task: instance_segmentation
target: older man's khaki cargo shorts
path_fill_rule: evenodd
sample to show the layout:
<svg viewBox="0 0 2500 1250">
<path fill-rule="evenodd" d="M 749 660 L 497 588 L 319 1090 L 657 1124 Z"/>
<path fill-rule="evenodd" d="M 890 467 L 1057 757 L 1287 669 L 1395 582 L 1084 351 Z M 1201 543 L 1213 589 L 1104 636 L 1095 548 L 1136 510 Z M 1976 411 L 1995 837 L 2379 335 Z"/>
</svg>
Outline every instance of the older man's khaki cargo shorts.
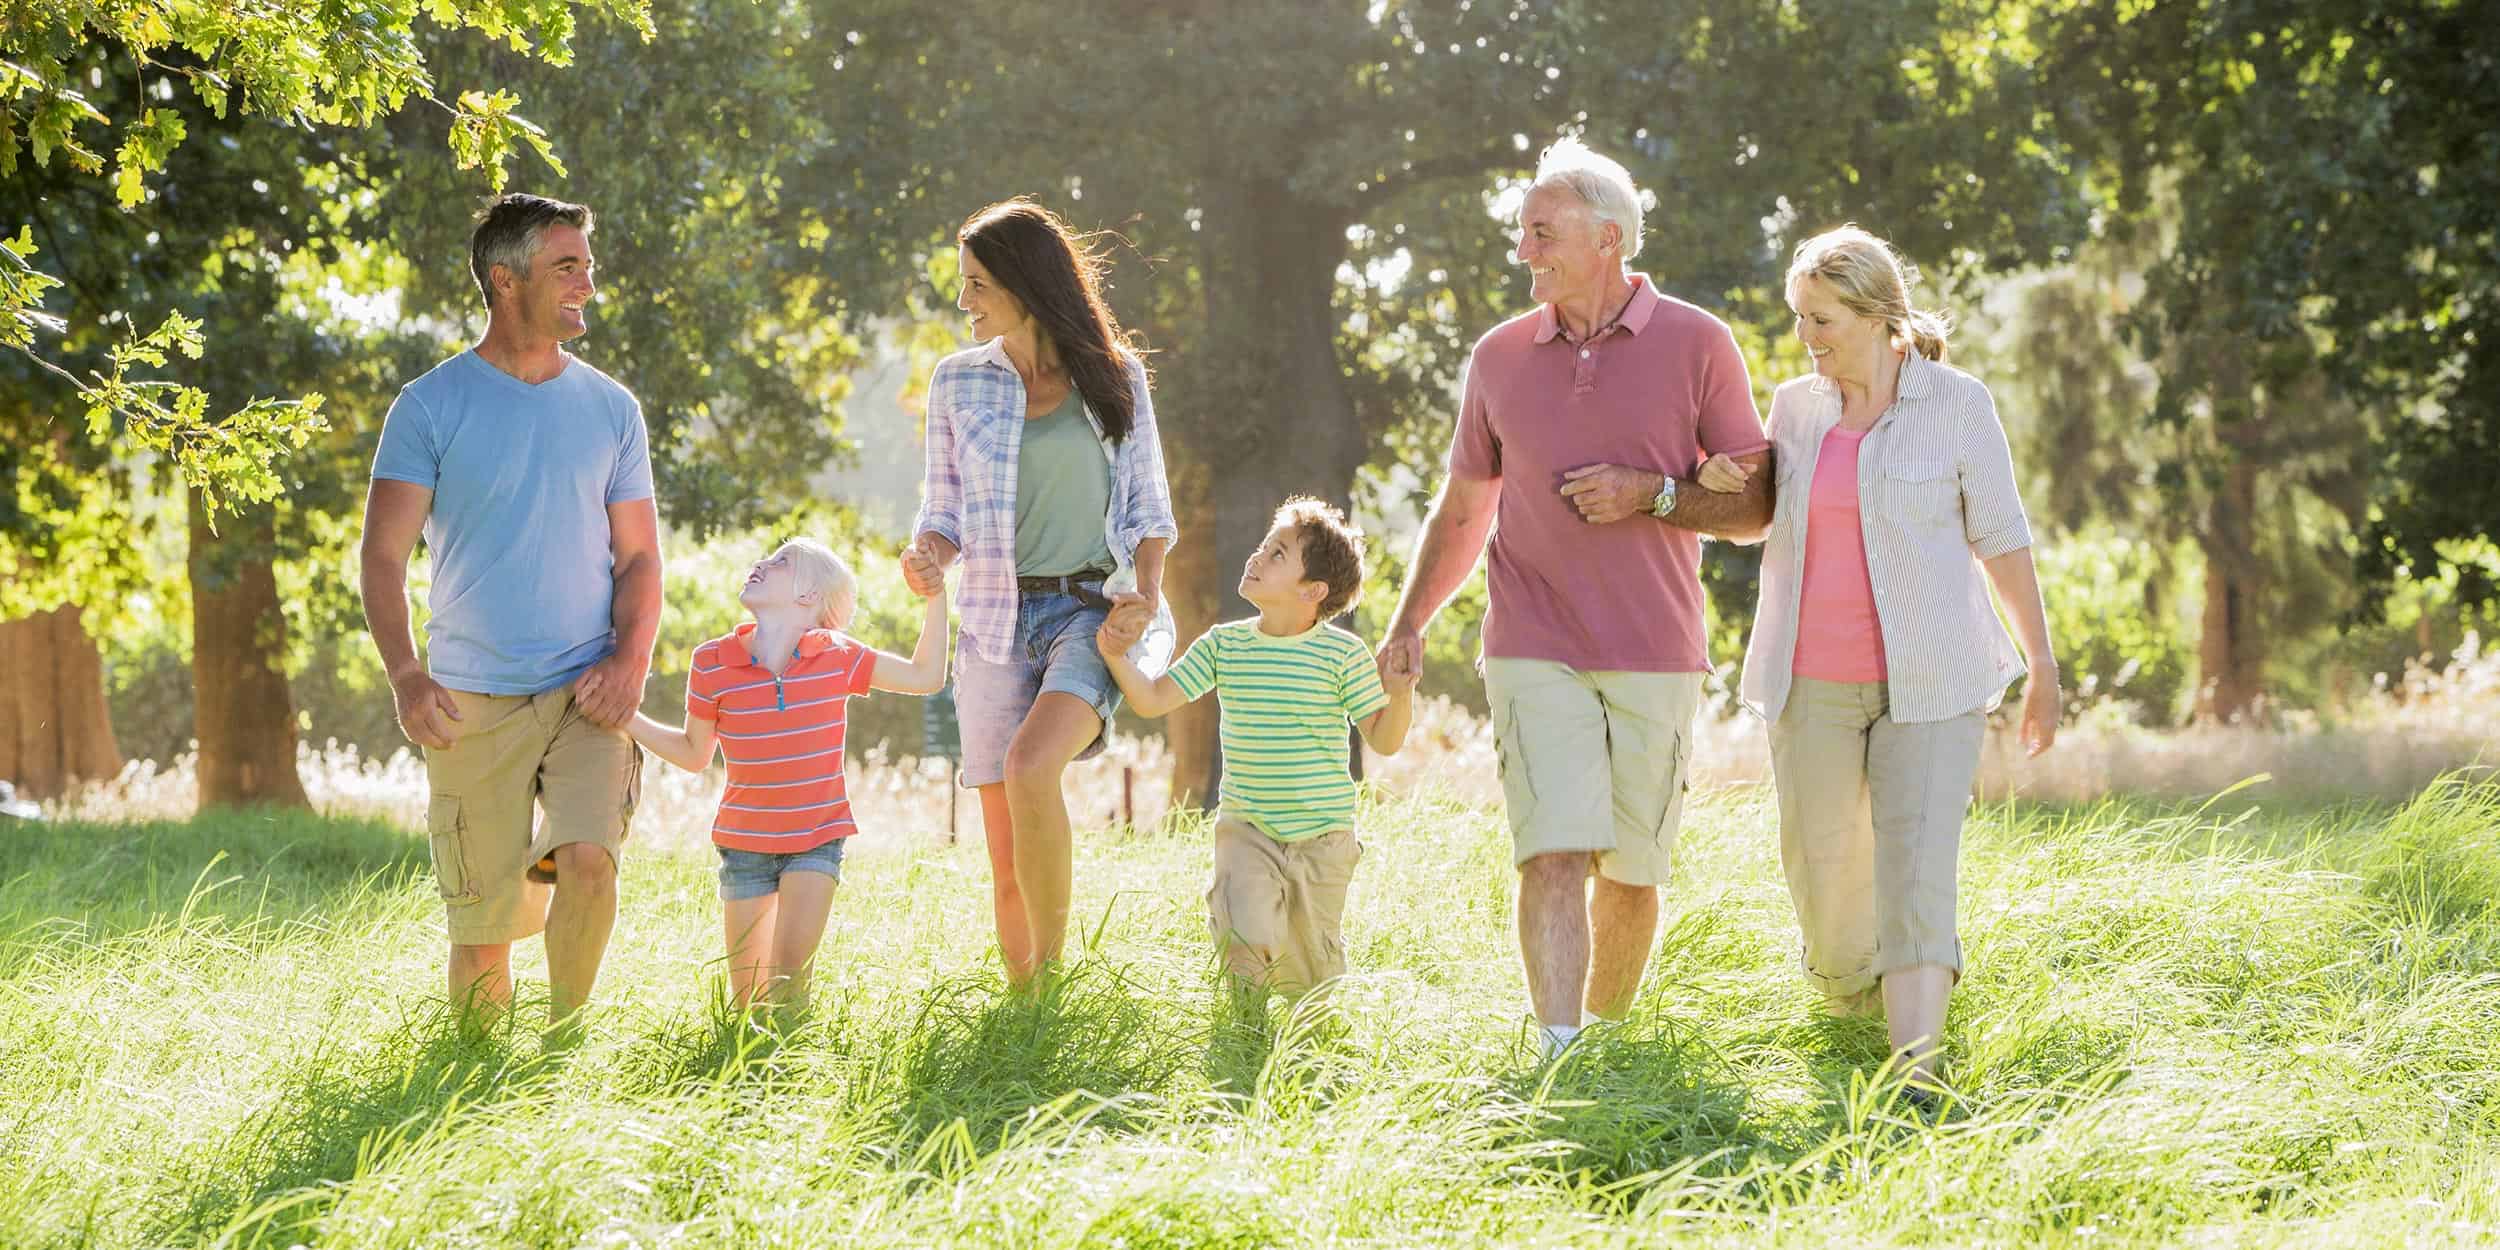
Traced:
<svg viewBox="0 0 2500 1250">
<path fill-rule="evenodd" d="M 1600 874 L 1628 885 L 1659 885 L 1669 880 L 1691 753 L 1691 723 L 1699 702 L 1703 674 L 1576 670 L 1557 661 L 1487 656 L 1484 669 L 1516 866 L 1545 853 L 1593 854 Z"/>
</svg>

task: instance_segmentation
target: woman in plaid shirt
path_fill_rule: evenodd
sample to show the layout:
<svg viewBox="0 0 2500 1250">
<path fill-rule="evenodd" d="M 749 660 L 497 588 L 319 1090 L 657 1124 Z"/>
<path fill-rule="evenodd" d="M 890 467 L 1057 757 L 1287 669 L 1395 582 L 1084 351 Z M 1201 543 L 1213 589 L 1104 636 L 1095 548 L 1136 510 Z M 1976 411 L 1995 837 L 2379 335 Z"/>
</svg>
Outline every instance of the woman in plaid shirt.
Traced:
<svg viewBox="0 0 2500 1250">
<path fill-rule="evenodd" d="M 1101 261 L 1048 209 L 1021 197 L 976 212 L 958 232 L 962 308 L 980 344 L 939 361 L 931 376 L 926 424 L 924 500 L 902 561 L 906 579 L 919 593 L 937 593 L 947 567 L 960 562 L 957 672 L 964 784 L 978 789 L 993 874 L 994 910 L 1010 983 L 1021 986 L 1061 953 L 1069 911 L 1072 834 L 1061 779 L 1069 763 L 1099 753 L 1120 696 L 1092 640 L 1115 601 L 1157 607 L 1165 554 L 1177 535 L 1145 370 L 1099 293 Z M 1169 653 L 1168 625 L 1155 648 Z"/>
</svg>

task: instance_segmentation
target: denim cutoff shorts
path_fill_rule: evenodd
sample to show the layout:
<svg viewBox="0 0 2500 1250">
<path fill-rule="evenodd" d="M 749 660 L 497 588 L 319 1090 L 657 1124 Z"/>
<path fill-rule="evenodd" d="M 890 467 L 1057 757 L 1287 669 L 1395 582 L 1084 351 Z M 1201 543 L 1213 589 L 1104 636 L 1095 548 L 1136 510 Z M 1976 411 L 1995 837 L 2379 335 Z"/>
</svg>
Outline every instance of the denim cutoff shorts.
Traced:
<svg viewBox="0 0 2500 1250">
<path fill-rule="evenodd" d="M 719 870 L 720 898 L 725 902 L 753 900 L 777 893 L 783 873 L 794 871 L 821 873 L 839 881 L 847 838 L 836 838 L 811 849 L 786 853 L 761 852 L 715 846 L 721 861 Z"/>
<path fill-rule="evenodd" d="M 1015 734 L 1042 694 L 1059 691 L 1082 700 L 1097 713 L 1106 729 L 1076 757 L 1081 760 L 1100 755 L 1107 743 L 1107 727 L 1120 704 L 1119 690 L 1097 649 L 1095 638 L 1108 610 L 1061 591 L 1020 592 L 1015 637 L 1004 662 L 987 661 L 973 654 L 960 638 L 956 657 L 958 714 L 962 753 L 961 778 L 963 786 L 976 787 L 1003 782 L 1007 750 Z"/>
</svg>

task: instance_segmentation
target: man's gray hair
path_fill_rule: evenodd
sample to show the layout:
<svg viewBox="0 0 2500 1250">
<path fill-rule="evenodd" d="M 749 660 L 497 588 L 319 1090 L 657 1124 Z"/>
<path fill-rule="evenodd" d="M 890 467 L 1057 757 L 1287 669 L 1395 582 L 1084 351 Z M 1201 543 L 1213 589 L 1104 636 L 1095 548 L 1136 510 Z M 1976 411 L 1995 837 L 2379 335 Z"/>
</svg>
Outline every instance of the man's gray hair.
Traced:
<svg viewBox="0 0 2500 1250">
<path fill-rule="evenodd" d="M 1593 216 L 1599 223 L 1613 222 L 1623 235 L 1622 259 L 1627 261 L 1639 255 L 1642 245 L 1643 210 L 1640 195 L 1627 169 L 1618 162 L 1594 151 L 1575 136 L 1566 136 L 1543 149 L 1529 191 L 1558 186 L 1571 191 L 1590 207 Z"/>
<path fill-rule="evenodd" d="M 491 268 L 501 264 L 518 278 L 527 278 L 546 230 L 557 223 L 570 225 L 587 233 L 593 228 L 592 212 L 587 206 L 524 193 L 510 193 L 495 200 L 477 215 L 471 241 L 471 268 L 488 308 L 492 308 Z"/>
</svg>

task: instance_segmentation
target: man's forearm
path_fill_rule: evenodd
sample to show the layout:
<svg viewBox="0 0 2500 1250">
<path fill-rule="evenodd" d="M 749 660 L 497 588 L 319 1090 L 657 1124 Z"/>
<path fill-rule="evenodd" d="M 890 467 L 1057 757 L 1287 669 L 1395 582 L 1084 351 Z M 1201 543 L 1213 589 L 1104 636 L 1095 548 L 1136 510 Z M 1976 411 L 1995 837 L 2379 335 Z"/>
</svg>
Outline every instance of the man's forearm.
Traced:
<svg viewBox="0 0 2500 1250">
<path fill-rule="evenodd" d="M 617 641 L 616 654 L 633 656 L 647 663 L 655 645 L 660 622 L 662 599 L 662 570 L 659 556 L 651 555 L 636 558 L 615 574 L 612 621 Z"/>
<path fill-rule="evenodd" d="M 362 561 L 360 586 L 365 618 L 388 678 L 395 680 L 422 668 L 413 637 L 404 565 L 368 556 Z"/>
<path fill-rule="evenodd" d="M 1773 463 L 1767 451 L 1740 491 L 1724 493 L 1709 490 L 1695 479 L 1677 478 L 1674 507 L 1660 520 L 1669 525 L 1720 538 L 1749 538 L 1767 528 L 1773 516 Z M 1664 475 L 1658 475 L 1661 489 Z"/>
<path fill-rule="evenodd" d="M 1484 530 L 1490 526 L 1473 517 L 1459 516 L 1437 507 L 1427 519 L 1413 565 L 1398 604 L 1393 624 L 1421 631 L 1471 573 L 1484 545 Z"/>
</svg>

